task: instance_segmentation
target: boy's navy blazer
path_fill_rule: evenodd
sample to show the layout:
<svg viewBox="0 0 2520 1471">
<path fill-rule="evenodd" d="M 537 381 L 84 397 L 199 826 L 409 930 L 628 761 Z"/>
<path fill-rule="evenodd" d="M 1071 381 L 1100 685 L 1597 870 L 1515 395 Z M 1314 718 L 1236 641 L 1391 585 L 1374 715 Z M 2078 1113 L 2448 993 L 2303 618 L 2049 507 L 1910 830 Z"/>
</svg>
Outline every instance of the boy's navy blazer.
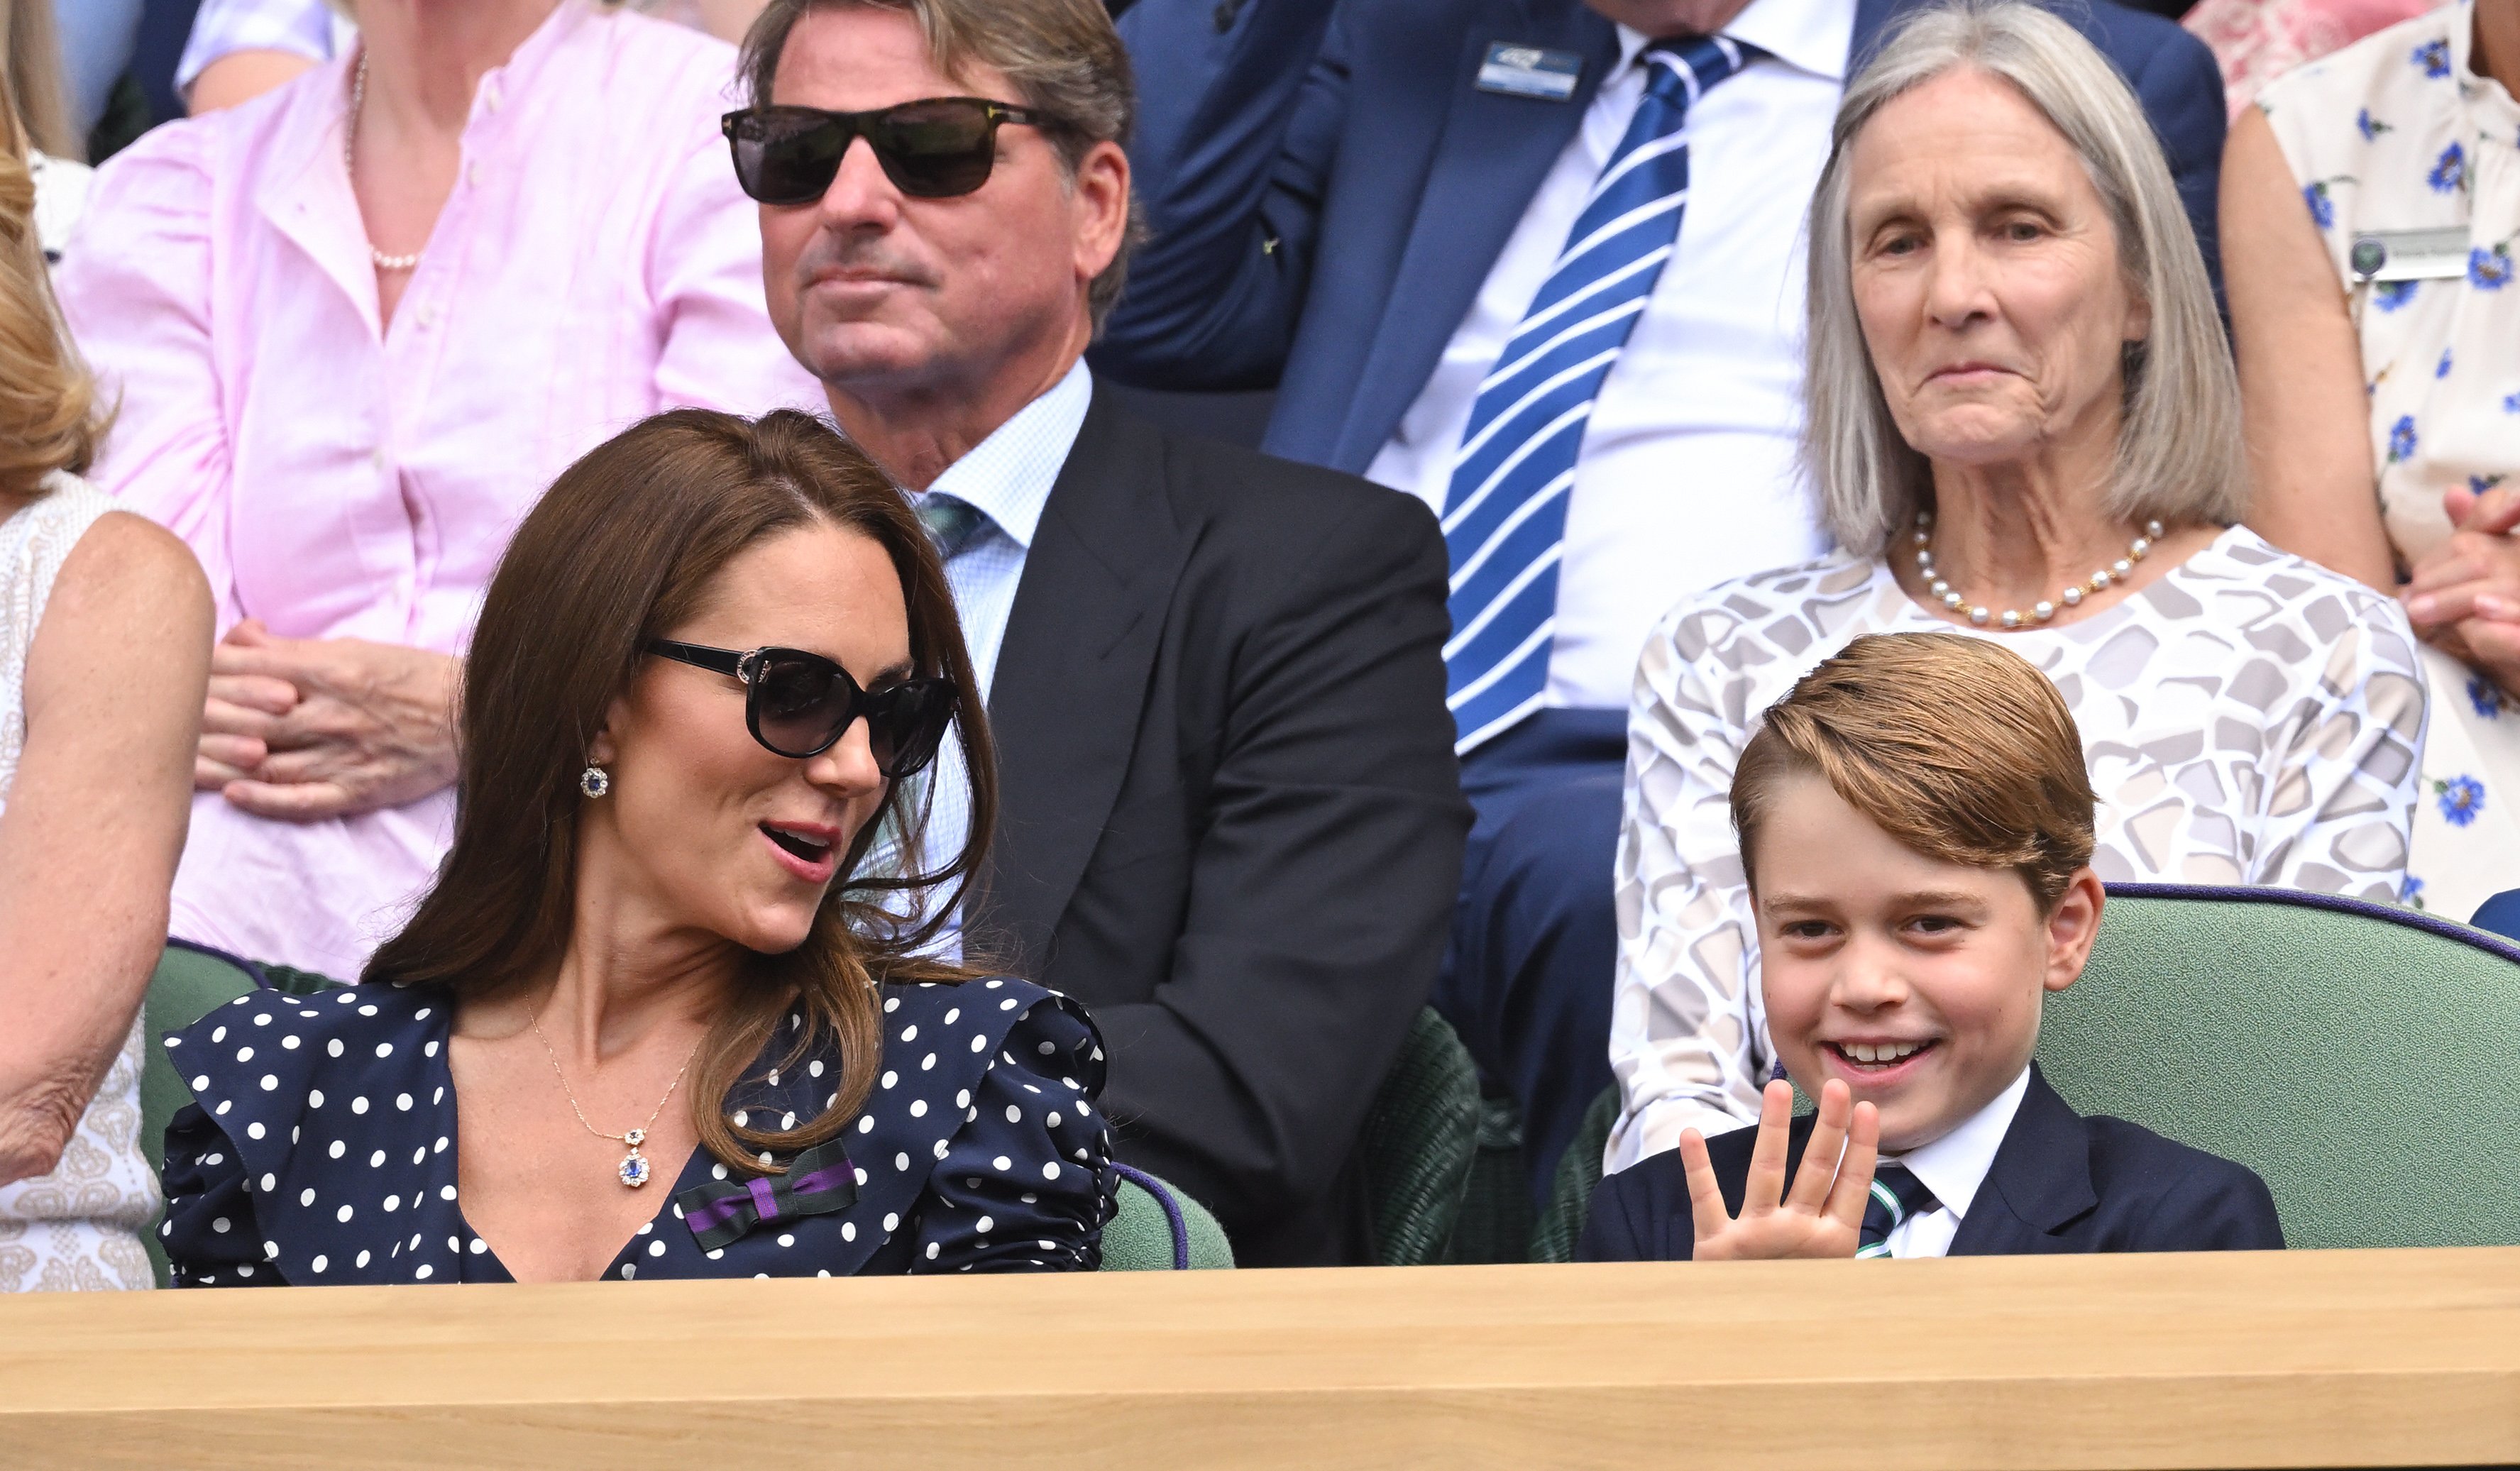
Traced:
<svg viewBox="0 0 2520 1471">
<path fill-rule="evenodd" d="M 2262 1179 L 2243 1166 L 2168 1139 L 2122 1119 L 2079 1116 L 2033 1066 L 2027 1092 L 1949 1251 L 1952 1256 L 2121 1252 L 2281 1249 L 2284 1243 L 2272 1199 Z M 1693 1255 L 1693 1220 L 1682 1158 L 1675 1148 L 1600 1181 L 1576 1256 L 1583 1261 L 1688 1260 Z M 1710 1158 L 1729 1210 L 1739 1212 L 1756 1129 L 1746 1127 L 1708 1140 Z M 1816 1118 L 1807 1114 L 1792 1122 L 1788 1169 L 1797 1168 Z"/>
<path fill-rule="evenodd" d="M 1161 389 L 1278 389 L 1266 452 L 1362 473 L 1419 393 L 1540 184 L 1570 140 L 1620 47 L 1614 23 L 1579 0 L 1135 0 L 1118 23 L 1136 63 L 1140 109 L 1130 146 L 1135 187 L 1153 237 L 1132 259 L 1127 288 L 1091 357 L 1098 373 Z M 2174 22 L 2107 0 L 2053 0 L 2057 10 L 2126 75 L 2158 134 L 2210 272 L 2219 272 L 2214 229 L 2226 115 L 2219 69 L 2208 48 Z M 1478 90 L 1486 48 L 1500 41 L 1567 53 L 1583 59 L 1576 92 L 1558 103 Z M 1849 76 L 1894 22 L 1928 0 L 1855 0 Z"/>
</svg>

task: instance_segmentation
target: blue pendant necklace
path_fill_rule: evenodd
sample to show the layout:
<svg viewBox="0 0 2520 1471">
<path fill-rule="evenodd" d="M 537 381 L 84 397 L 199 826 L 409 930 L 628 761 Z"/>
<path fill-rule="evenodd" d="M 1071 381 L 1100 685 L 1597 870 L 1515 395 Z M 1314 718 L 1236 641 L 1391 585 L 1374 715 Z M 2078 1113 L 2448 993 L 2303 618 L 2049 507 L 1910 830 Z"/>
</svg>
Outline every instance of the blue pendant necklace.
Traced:
<svg viewBox="0 0 2520 1471">
<path fill-rule="evenodd" d="M 561 1088 L 582 1127 L 600 1138 L 623 1142 L 627 1152 L 615 1170 L 621 1184 L 634 1189 L 647 1183 L 651 1176 L 650 1160 L 640 1151 L 648 1134 L 683 1079 L 705 1037 L 696 1043 L 646 1124 L 617 1135 L 597 1130 L 585 1116 L 565 1079 L 555 1052 L 539 1025 L 538 1011 L 529 1014 L 529 1025 L 541 1043 Z"/>
</svg>

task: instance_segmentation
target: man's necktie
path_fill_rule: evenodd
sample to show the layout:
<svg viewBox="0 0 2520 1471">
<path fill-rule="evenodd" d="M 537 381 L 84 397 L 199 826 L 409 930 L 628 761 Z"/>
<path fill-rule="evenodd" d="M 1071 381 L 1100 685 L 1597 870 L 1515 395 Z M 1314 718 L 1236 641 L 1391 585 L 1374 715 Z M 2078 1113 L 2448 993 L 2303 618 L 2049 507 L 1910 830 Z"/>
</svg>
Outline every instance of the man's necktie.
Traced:
<svg viewBox="0 0 2520 1471">
<path fill-rule="evenodd" d="M 1685 122 L 1695 100 L 1761 53 L 1718 35 L 1653 43 L 1640 56 L 1647 74 L 1644 97 L 1625 137 L 1598 177 L 1545 283 L 1478 391 L 1455 462 L 1442 519 L 1452 567 L 1450 604 L 1453 634 L 1445 648 L 1449 703 L 1457 721 L 1457 749 L 1465 753 L 1538 708 L 1546 689 L 1567 502 L 1585 427 L 1599 389 L 1676 244 L 1689 185 Z"/>
<path fill-rule="evenodd" d="M 1910 1218 L 1939 1204 L 1930 1189 L 1905 1167 L 1891 1162 L 1877 1165 L 1860 1230 L 1857 1254 L 1858 1259 L 1889 1257 L 1888 1236 Z"/>
<path fill-rule="evenodd" d="M 943 560 L 949 561 L 968 546 L 989 522 L 987 515 L 976 508 L 949 494 L 929 493 L 919 498 L 918 513 Z"/>
</svg>

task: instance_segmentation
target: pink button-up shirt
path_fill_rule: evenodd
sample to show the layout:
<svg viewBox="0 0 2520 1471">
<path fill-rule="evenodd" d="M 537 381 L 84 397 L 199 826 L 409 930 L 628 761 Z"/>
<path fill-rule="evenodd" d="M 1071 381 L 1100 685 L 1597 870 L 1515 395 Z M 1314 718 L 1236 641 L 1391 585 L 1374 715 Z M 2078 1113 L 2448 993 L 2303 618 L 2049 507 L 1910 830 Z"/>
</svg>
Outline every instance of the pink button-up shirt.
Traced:
<svg viewBox="0 0 2520 1471">
<path fill-rule="evenodd" d="M 252 615 L 286 638 L 362 638 L 460 653 L 511 531 L 559 470 L 605 438 L 655 411 L 690 404 L 756 414 L 784 404 L 820 408 L 820 388 L 791 361 L 765 315 L 756 216 L 737 186 L 716 119 L 734 101 L 734 50 L 690 30 L 578 0 L 563 0 L 552 17 L 479 84 L 462 142 L 462 171 L 390 324 L 382 330 L 370 249 L 342 158 L 350 56 L 246 106 L 154 130 L 107 165 L 56 281 L 73 334 L 120 409 L 95 481 L 184 537 L 207 571 L 224 626 Z M 172 899 L 174 932 L 244 955 L 349 978 L 407 916 L 445 850 L 453 812 L 449 791 L 399 808 L 307 825 L 260 821 L 201 793 Z"/>
</svg>

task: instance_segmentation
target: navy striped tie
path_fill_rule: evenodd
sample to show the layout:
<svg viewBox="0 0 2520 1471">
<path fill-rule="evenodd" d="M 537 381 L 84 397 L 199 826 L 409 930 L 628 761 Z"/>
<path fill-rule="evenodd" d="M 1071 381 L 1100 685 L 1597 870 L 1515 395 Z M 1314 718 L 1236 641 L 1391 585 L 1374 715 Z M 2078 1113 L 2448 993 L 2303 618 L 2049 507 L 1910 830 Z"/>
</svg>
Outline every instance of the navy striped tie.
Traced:
<svg viewBox="0 0 2520 1471">
<path fill-rule="evenodd" d="M 1890 1252 L 1888 1237 L 1911 1217 L 1935 1208 L 1939 1203 L 1928 1186 L 1904 1166 L 1885 1162 L 1876 1167 L 1859 1232 L 1858 1258 L 1887 1258 Z"/>
<path fill-rule="evenodd" d="M 1599 389 L 1677 242 L 1689 182 L 1685 122 L 1696 98 L 1762 53 L 1719 35 L 1655 42 L 1642 56 L 1647 74 L 1645 93 L 1630 128 L 1594 186 L 1552 270 L 1477 394 L 1453 469 L 1443 518 L 1452 568 L 1450 609 L 1454 633 L 1446 647 L 1449 703 L 1457 721 L 1457 749 L 1465 753 L 1538 709 L 1547 686 L 1567 502 L 1586 423 Z"/>
</svg>

